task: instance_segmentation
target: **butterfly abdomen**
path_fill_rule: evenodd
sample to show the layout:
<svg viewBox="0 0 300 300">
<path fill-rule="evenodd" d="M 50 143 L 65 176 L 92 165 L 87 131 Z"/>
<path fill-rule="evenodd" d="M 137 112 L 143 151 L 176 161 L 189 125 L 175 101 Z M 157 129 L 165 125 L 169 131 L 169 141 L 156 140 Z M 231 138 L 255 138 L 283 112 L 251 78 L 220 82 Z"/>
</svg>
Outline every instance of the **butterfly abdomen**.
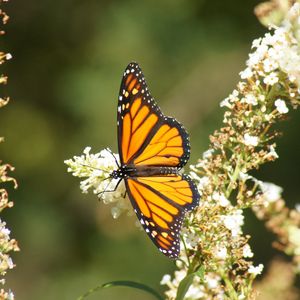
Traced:
<svg viewBox="0 0 300 300">
<path fill-rule="evenodd" d="M 168 176 L 172 175 L 177 176 L 179 171 L 179 168 L 175 167 L 162 167 L 132 166 L 122 165 L 119 169 L 112 172 L 111 177 L 116 179 L 120 178 L 141 177 L 161 176 L 164 175 Z"/>
<path fill-rule="evenodd" d="M 157 166 L 159 167 L 147 166 L 137 166 L 133 167 L 129 166 L 125 166 L 124 171 L 128 176 L 129 177 L 145 177 L 154 176 L 169 175 L 173 174 L 177 177 L 179 169 L 176 167 L 163 167 Z"/>
</svg>

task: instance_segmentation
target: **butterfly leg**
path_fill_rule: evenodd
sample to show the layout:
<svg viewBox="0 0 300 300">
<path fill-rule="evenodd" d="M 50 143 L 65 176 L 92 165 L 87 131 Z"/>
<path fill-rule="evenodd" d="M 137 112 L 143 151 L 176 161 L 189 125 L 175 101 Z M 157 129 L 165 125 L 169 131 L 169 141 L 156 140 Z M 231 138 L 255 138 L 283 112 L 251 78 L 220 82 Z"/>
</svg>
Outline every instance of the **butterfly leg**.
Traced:
<svg viewBox="0 0 300 300">
<path fill-rule="evenodd" d="M 111 182 L 113 178 L 109 177 L 110 178 L 111 178 L 110 182 L 107 185 L 103 191 L 97 194 L 97 196 L 101 199 L 103 194 L 107 192 L 115 192 L 117 189 L 119 185 L 122 180 L 122 178 L 120 178 L 115 187 L 113 187 L 115 188 L 111 190 L 107 190 L 107 189 Z M 108 179 L 107 177 L 106 179 Z"/>
</svg>

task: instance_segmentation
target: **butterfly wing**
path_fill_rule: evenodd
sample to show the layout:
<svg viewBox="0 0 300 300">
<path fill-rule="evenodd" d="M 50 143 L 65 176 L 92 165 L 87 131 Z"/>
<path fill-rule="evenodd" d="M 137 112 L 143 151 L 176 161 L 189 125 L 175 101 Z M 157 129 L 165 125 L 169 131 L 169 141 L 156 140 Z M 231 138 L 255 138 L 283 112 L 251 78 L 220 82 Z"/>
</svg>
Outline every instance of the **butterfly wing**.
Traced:
<svg viewBox="0 0 300 300">
<path fill-rule="evenodd" d="M 198 203 L 200 197 L 195 184 L 187 175 L 171 175 L 170 176 L 138 177 L 125 179 L 126 187 L 129 197 L 139 220 L 149 237 L 162 253 L 171 258 L 177 258 L 180 250 L 180 239 L 179 235 L 184 215 L 185 212 L 195 207 Z"/>
<path fill-rule="evenodd" d="M 188 160 L 190 155 L 190 146 L 188 134 L 181 124 L 174 119 L 163 115 L 155 101 L 150 94 L 141 70 L 137 63 L 130 63 L 125 70 L 121 85 L 118 104 L 118 142 L 121 165 L 155 167 L 165 166 L 182 168 Z M 148 177 L 135 177 L 125 178 L 126 189 L 137 216 L 148 235 L 161 252 L 171 258 L 177 258 L 180 248 L 179 234 L 184 213 L 198 205 L 200 196 L 194 183 L 188 176 L 184 175 L 173 174 L 169 176 L 165 175 Z"/>
<path fill-rule="evenodd" d="M 135 63 L 130 63 L 125 70 L 121 85 L 118 104 L 118 138 L 119 152 L 122 165 L 129 165 L 166 166 L 182 168 L 188 160 L 190 155 L 190 146 L 188 134 L 181 124 L 173 118 L 164 116 L 154 100 L 150 94 L 140 67 Z"/>
</svg>

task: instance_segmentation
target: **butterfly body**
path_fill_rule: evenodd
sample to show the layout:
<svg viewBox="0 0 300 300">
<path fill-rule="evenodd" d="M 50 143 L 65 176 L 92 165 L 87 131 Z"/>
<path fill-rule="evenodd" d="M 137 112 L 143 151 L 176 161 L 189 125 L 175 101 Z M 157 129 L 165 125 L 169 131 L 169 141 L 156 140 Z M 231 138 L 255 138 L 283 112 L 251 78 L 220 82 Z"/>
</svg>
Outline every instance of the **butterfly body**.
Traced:
<svg viewBox="0 0 300 300">
<path fill-rule="evenodd" d="M 136 167 L 134 166 L 130 166 L 124 165 L 119 168 L 119 169 L 112 172 L 111 177 L 115 179 L 119 179 L 139 177 L 152 176 L 170 175 L 172 174 L 175 176 L 179 174 L 180 169 L 173 167 L 162 167 L 140 166 Z"/>
<path fill-rule="evenodd" d="M 190 211 L 198 205 L 200 196 L 195 183 L 186 174 L 180 174 L 180 170 L 188 161 L 190 154 L 190 146 L 188 134 L 182 125 L 176 120 L 163 114 L 150 94 L 141 70 L 137 63 L 130 63 L 125 70 L 122 81 L 119 95 L 117 119 L 118 131 L 118 143 L 120 158 L 120 165 L 117 170 L 112 172 L 111 177 L 125 181 L 126 191 L 139 221 L 150 238 L 160 251 L 170 258 L 177 258 L 180 250 L 180 231 L 185 212 Z"/>
</svg>

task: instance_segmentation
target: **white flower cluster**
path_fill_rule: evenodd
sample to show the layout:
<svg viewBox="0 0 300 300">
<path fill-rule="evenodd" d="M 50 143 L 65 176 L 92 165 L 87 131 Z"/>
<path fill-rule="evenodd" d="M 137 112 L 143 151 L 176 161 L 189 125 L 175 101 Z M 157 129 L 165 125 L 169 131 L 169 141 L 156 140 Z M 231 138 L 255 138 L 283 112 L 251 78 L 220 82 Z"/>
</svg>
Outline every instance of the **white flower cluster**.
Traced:
<svg viewBox="0 0 300 300">
<path fill-rule="evenodd" d="M 213 272 L 210 272 L 204 275 L 204 279 L 202 281 L 199 276 L 194 276 L 193 281 L 188 290 L 186 294 L 184 299 L 193 300 L 202 300 L 213 299 L 220 300 L 224 299 L 224 292 L 221 288 L 221 277 Z M 175 299 L 180 282 L 186 277 L 187 273 L 186 269 L 182 269 L 176 272 L 175 270 L 173 281 L 169 274 L 164 275 L 160 283 L 162 285 L 166 285 L 169 289 L 165 293 L 168 299 Z M 212 293 L 214 295 L 212 299 L 211 297 Z"/>
<path fill-rule="evenodd" d="M 285 101 L 280 99 L 277 99 L 274 104 L 275 104 L 277 110 L 280 114 L 284 114 L 288 113 L 289 110 L 287 106 L 286 105 Z"/>
<path fill-rule="evenodd" d="M 300 228 L 294 225 L 290 225 L 288 228 L 288 237 L 289 241 L 292 243 L 294 250 L 293 248 L 294 255 L 299 256 L 300 256 Z M 298 273 L 300 273 L 300 264 L 298 261 Z"/>
<path fill-rule="evenodd" d="M 198 276 L 193 277 L 193 282 L 190 286 L 186 294 L 184 299 L 191 300 L 206 300 L 210 299 L 219 300 L 228 299 L 224 294 L 224 288 L 223 290 L 222 280 L 220 276 L 213 272 L 208 272 L 210 273 L 205 274 L 202 281 Z M 178 288 L 180 283 L 187 275 L 186 269 L 182 269 L 178 271 L 175 271 L 173 280 L 170 274 L 165 274 L 160 282 L 161 285 L 165 285 L 169 288 L 165 293 L 168 299 L 172 300 L 176 298 Z M 264 266 L 260 263 L 257 267 L 251 265 L 247 271 L 255 277 L 262 273 Z M 246 298 L 242 291 L 238 296 L 238 299 L 246 299 Z"/>
<path fill-rule="evenodd" d="M 218 192 L 214 191 L 212 195 L 212 199 L 216 201 L 220 206 L 225 207 L 229 206 L 230 205 L 230 201 L 227 199 L 223 193 Z"/>
<path fill-rule="evenodd" d="M 247 133 L 245 134 L 244 135 L 244 144 L 248 146 L 253 146 L 253 147 L 257 146 L 259 142 L 259 138 L 255 136 L 252 136 Z"/>
<path fill-rule="evenodd" d="M 267 182 L 257 181 L 258 184 L 263 194 L 262 195 L 264 201 L 266 206 L 271 203 L 279 200 L 280 198 L 281 200 L 281 195 L 283 191 L 283 188 L 272 183 Z"/>
<path fill-rule="evenodd" d="M 242 181 L 246 182 L 247 180 L 251 180 L 258 186 L 261 193 L 260 196 L 260 200 L 262 200 L 265 207 L 269 206 L 269 204 L 277 201 L 281 199 L 282 191 L 283 193 L 283 188 L 273 183 L 268 182 L 264 182 L 260 180 L 259 180 L 252 176 L 246 173 L 240 172 L 239 177 Z"/>
<path fill-rule="evenodd" d="M 249 55 L 249 59 L 247 61 L 247 69 L 240 73 L 242 79 L 247 79 L 253 76 L 254 73 L 258 72 L 258 74 L 264 77 L 263 82 L 268 85 L 273 85 L 279 81 L 278 73 L 279 69 L 288 74 L 290 80 L 300 83 L 300 74 L 299 70 L 300 62 L 300 56 L 298 52 L 298 43 L 291 31 L 291 25 L 289 21 L 286 21 L 283 26 L 275 29 L 274 34 L 268 33 L 262 38 L 257 39 L 253 41 L 252 48 L 257 49 Z M 259 68 L 262 63 L 263 67 L 263 71 Z"/>
<path fill-rule="evenodd" d="M 243 257 L 246 258 L 252 258 L 254 254 L 253 253 L 249 245 L 250 244 L 246 244 L 245 246 L 244 244 L 243 251 Z"/>
<path fill-rule="evenodd" d="M 300 3 L 296 3 L 290 10 L 286 20 L 280 27 L 274 27 L 274 34 L 266 33 L 263 38 L 259 38 L 253 41 L 252 46 L 253 52 L 249 54 L 249 57 L 246 63 L 247 67 L 240 74 L 241 80 L 252 80 L 257 87 L 262 83 L 271 87 L 280 81 L 282 72 L 286 73 L 290 83 L 295 84 L 298 88 L 297 93 L 299 97 L 300 89 L 300 54 L 298 42 L 296 38 L 300 31 Z M 242 99 L 239 98 L 240 92 L 235 89 L 230 96 L 225 99 L 220 103 L 221 108 L 225 106 L 231 109 L 234 103 L 239 101 L 254 106 L 262 103 L 262 113 L 265 109 L 264 103 L 266 99 L 263 95 L 259 95 L 252 91 L 249 91 L 244 94 Z M 289 110 L 284 99 L 277 99 L 274 103 L 275 107 L 279 114 L 286 114 Z M 248 140 L 246 136 L 244 144 L 257 144 L 254 138 Z M 240 91 L 243 91 L 245 83 L 241 81 L 238 86 Z M 291 91 L 289 96 L 292 98 L 296 97 L 295 91 Z M 295 34 L 295 28 L 299 28 L 297 32 Z"/>
<path fill-rule="evenodd" d="M 11 258 L 8 253 L 5 252 L 8 251 L 11 246 L 12 245 L 10 245 L 12 241 L 10 238 L 10 230 L 6 227 L 6 223 L 0 220 L 0 243 L 3 249 L 0 253 L 0 275 L 3 276 L 5 275 L 8 269 L 13 269 L 15 265 L 14 264 Z M 6 292 L 2 289 L 1 288 L 0 295 L 0 299 L 8 299 L 12 300 L 14 299 L 14 295 L 11 291 L 7 292 Z M 4 277 L 0 279 L 0 283 L 4 285 L 5 283 L 5 279 Z"/>
<path fill-rule="evenodd" d="M 181 235 L 182 239 L 180 248 L 183 253 L 182 252 L 182 256 L 185 260 L 185 257 L 184 252 L 185 248 L 190 249 L 196 249 L 196 248 L 200 241 L 200 237 L 193 227 L 188 228 L 184 227 L 183 227 L 181 231 Z"/>
<path fill-rule="evenodd" d="M 244 223 L 244 220 L 243 211 L 239 209 L 232 211 L 232 214 L 226 215 L 223 216 L 223 220 L 225 227 L 231 231 L 232 237 L 237 237 L 242 231 L 241 232 L 241 227 Z"/>
<path fill-rule="evenodd" d="M 0 299 L 3 300 L 1 299 L 6 300 L 14 300 L 15 298 L 13 293 L 10 289 L 7 293 L 4 289 L 1 289 L 0 292 Z"/>
<path fill-rule="evenodd" d="M 254 276 L 258 275 L 262 273 L 264 267 L 263 264 L 259 264 L 259 265 L 255 267 L 256 266 L 250 266 L 249 270 L 248 271 L 249 273 L 254 275 Z"/>
<path fill-rule="evenodd" d="M 115 203 L 111 210 L 113 218 L 119 217 L 121 213 L 127 211 L 131 216 L 133 211 L 129 201 L 125 195 L 125 186 L 123 181 L 119 182 L 119 179 L 114 179 L 110 176 L 112 172 L 118 168 L 119 160 L 119 155 L 112 153 L 109 149 L 105 149 L 95 154 L 90 153 L 91 147 L 86 147 L 83 152 L 83 155 L 79 156 L 74 156 L 73 159 L 65 160 L 65 164 L 68 164 L 68 172 L 71 172 L 73 176 L 85 179 L 80 182 L 80 187 L 83 193 L 87 193 L 92 188 L 93 193 L 98 195 L 104 204 Z"/>
<path fill-rule="evenodd" d="M 72 172 L 73 176 L 81 178 L 86 178 L 88 179 L 81 183 L 81 188 L 83 193 L 87 193 L 89 188 L 93 187 L 96 194 L 97 194 L 105 190 L 105 181 L 110 175 L 112 171 L 117 169 L 118 155 L 110 152 L 109 150 L 105 149 L 98 153 L 94 154 L 90 154 L 91 147 L 86 147 L 83 152 L 83 155 L 79 156 L 74 156 L 73 159 L 63 161 L 68 165 L 68 172 Z"/>
</svg>

